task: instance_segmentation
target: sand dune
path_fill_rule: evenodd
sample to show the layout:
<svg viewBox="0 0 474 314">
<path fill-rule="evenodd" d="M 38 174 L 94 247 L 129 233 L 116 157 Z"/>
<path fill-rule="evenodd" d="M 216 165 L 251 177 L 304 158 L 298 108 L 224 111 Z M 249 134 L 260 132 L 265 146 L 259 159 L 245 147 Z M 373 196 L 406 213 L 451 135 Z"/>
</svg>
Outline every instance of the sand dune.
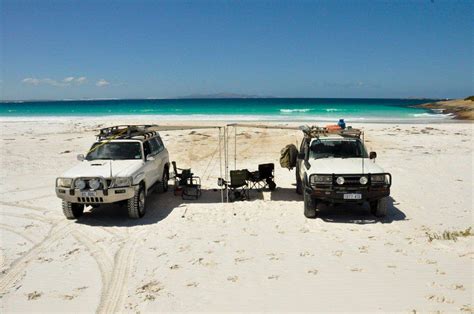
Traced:
<svg viewBox="0 0 474 314">
<path fill-rule="evenodd" d="M 272 162 L 276 164 L 277 191 L 252 191 L 250 201 L 221 204 L 216 182 L 219 175 L 219 160 L 216 131 L 211 130 L 162 132 L 162 138 L 178 166 L 189 167 L 203 179 L 203 196 L 197 201 L 184 201 L 171 193 L 155 193 L 149 197 L 147 216 L 140 220 L 128 220 L 125 208 L 106 206 L 87 211 L 78 221 L 68 221 L 62 215 L 60 201 L 54 194 L 54 178 L 75 163 L 75 155 L 86 151 L 94 139 L 95 129 L 100 125 L 124 121 L 77 121 L 1 122 L 0 239 L 0 312 L 29 312 L 78 311 L 107 313 L 114 312 L 214 311 L 332 311 L 473 312 L 473 237 L 469 228 L 473 227 L 473 125 L 460 123 L 428 125 L 420 124 L 375 124 L 353 125 L 366 131 L 367 146 L 378 153 L 377 162 L 394 175 L 389 215 L 381 221 L 372 216 L 365 206 L 322 207 L 321 217 L 314 220 L 304 219 L 302 198 L 294 192 L 294 172 L 278 167 L 279 150 L 287 144 L 298 142 L 299 132 L 238 129 L 237 168 L 256 170 L 258 163 Z"/>
</svg>

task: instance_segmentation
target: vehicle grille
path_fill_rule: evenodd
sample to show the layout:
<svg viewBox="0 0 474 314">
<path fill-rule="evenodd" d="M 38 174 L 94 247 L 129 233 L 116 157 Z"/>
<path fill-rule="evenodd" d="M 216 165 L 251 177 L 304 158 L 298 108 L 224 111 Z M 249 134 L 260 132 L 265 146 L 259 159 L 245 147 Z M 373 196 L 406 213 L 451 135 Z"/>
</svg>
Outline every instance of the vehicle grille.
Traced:
<svg viewBox="0 0 474 314">
<path fill-rule="evenodd" d="M 78 197 L 77 199 L 79 203 L 103 203 L 103 198 L 101 197 Z"/>
<path fill-rule="evenodd" d="M 357 176 L 342 176 L 344 179 L 344 184 L 341 186 L 350 187 L 354 187 L 367 186 L 367 184 L 364 185 L 360 184 L 360 178 L 363 176 L 359 175 Z M 337 181 L 333 181 L 335 182 L 333 183 L 335 186 L 339 186 L 336 182 Z M 338 175 L 335 175 L 335 180 L 339 177 Z"/>
</svg>

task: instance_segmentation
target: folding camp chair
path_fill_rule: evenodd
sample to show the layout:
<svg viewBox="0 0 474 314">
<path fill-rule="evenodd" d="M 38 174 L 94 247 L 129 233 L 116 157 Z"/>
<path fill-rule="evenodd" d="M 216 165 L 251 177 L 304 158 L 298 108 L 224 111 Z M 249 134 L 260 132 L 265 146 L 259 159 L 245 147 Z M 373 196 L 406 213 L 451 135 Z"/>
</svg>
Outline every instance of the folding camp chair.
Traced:
<svg viewBox="0 0 474 314">
<path fill-rule="evenodd" d="M 258 171 L 252 172 L 251 173 L 249 180 L 251 183 L 251 188 L 256 188 L 261 189 L 267 187 L 272 191 L 275 190 L 276 186 L 274 179 L 274 163 L 268 163 L 266 164 L 259 164 Z"/>
<path fill-rule="evenodd" d="M 191 171 L 191 169 L 187 169 L 177 168 L 175 161 L 172 161 L 173 169 L 175 174 L 174 195 L 176 196 L 181 195 L 183 199 L 198 199 L 201 195 L 201 181 L 200 177 L 194 175 Z"/>
<path fill-rule="evenodd" d="M 226 181 L 220 177 L 218 180 L 218 185 L 223 186 L 227 189 L 229 189 L 229 197 L 231 201 L 249 199 L 249 188 L 247 180 L 250 178 L 250 172 L 246 169 L 241 170 L 236 170 L 230 171 L 230 182 Z"/>
</svg>

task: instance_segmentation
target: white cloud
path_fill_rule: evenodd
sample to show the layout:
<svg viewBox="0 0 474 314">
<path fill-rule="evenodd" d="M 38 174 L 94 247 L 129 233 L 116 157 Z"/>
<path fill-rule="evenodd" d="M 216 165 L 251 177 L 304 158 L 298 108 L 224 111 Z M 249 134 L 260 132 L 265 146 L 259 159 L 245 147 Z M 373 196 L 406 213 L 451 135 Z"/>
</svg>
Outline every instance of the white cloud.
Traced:
<svg viewBox="0 0 474 314">
<path fill-rule="evenodd" d="M 85 77 L 80 77 L 76 79 L 76 83 L 78 84 L 82 84 L 87 82 L 87 78 Z"/>
<path fill-rule="evenodd" d="M 100 79 L 100 80 L 96 82 L 96 86 L 100 87 L 104 87 L 110 85 L 110 82 L 109 82 L 104 79 Z"/>
<path fill-rule="evenodd" d="M 32 78 L 26 78 L 21 81 L 26 84 L 37 85 L 41 83 L 41 80 L 40 79 Z"/>
<path fill-rule="evenodd" d="M 72 80 L 73 82 L 75 78 L 71 76 L 72 77 L 66 77 L 63 81 L 63 82 L 68 83 L 72 82 Z"/>
<path fill-rule="evenodd" d="M 30 77 L 26 78 L 22 80 L 22 83 L 36 86 L 41 84 L 53 86 L 58 87 L 63 87 L 83 84 L 87 82 L 87 78 L 83 76 L 81 77 L 76 78 L 72 76 L 65 78 L 61 80 L 56 80 L 48 78 L 42 78 L 42 79 Z"/>
</svg>

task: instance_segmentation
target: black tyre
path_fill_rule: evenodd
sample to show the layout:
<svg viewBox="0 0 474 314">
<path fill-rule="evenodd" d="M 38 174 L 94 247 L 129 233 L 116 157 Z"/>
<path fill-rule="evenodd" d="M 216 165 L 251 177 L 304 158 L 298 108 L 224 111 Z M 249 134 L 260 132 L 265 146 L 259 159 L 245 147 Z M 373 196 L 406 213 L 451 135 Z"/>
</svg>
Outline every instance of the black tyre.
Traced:
<svg viewBox="0 0 474 314">
<path fill-rule="evenodd" d="M 304 192 L 304 214 L 306 218 L 316 218 L 317 214 L 316 207 L 316 202 L 312 197 L 310 194 L 305 191 Z"/>
<path fill-rule="evenodd" d="M 129 218 L 136 219 L 140 218 L 144 216 L 146 212 L 146 198 L 145 191 L 142 185 L 139 189 L 135 194 L 134 197 L 133 197 L 127 201 L 127 205 L 128 213 Z"/>
<path fill-rule="evenodd" d="M 276 184 L 273 180 L 269 179 L 267 181 L 268 186 L 270 190 L 270 191 L 274 191 L 276 188 Z"/>
<path fill-rule="evenodd" d="M 301 178 L 300 180 L 299 175 L 297 171 L 296 173 L 296 193 L 300 195 L 303 194 L 303 190 L 302 183 Z"/>
<path fill-rule="evenodd" d="M 377 217 L 384 217 L 387 215 L 388 207 L 388 202 L 387 197 L 385 197 L 381 199 L 376 201 L 370 202 L 370 209 L 372 214 Z"/>
<path fill-rule="evenodd" d="M 163 172 L 163 175 L 161 181 L 159 182 L 157 187 L 159 192 L 163 193 L 168 191 L 169 187 L 169 173 L 168 168 L 165 168 Z"/>
<path fill-rule="evenodd" d="M 76 219 L 82 216 L 84 211 L 84 205 L 82 204 L 73 203 L 65 201 L 62 201 L 62 206 L 63 212 L 66 218 L 69 219 Z"/>
</svg>

